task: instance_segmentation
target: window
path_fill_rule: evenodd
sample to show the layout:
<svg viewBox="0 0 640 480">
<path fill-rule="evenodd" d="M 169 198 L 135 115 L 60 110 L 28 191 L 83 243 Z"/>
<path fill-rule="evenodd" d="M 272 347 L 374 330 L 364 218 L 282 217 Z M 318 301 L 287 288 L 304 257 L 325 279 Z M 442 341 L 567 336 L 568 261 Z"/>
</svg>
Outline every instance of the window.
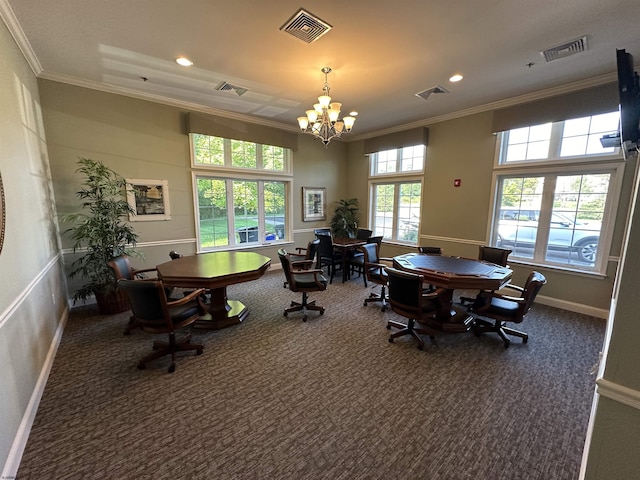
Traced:
<svg viewBox="0 0 640 480">
<path fill-rule="evenodd" d="M 618 127 L 619 117 L 617 112 L 511 130 L 500 134 L 498 166 L 495 171 L 495 205 L 491 229 L 491 245 L 513 249 L 510 259 L 529 263 L 602 273 L 606 267 L 623 165 L 620 161 L 619 149 L 601 147 L 599 140 L 604 134 L 614 132 Z"/>
<path fill-rule="evenodd" d="M 292 178 L 290 170 L 290 151 L 281 147 L 264 145 L 191 133 L 195 194 L 199 251 L 203 251 L 252 244 L 262 244 L 286 240 L 289 236 L 290 214 L 290 194 Z"/>
<path fill-rule="evenodd" d="M 383 235 L 384 239 L 417 244 L 420 229 L 422 180 L 426 150 L 424 145 L 419 145 L 378 152 L 371 154 L 370 209 L 371 215 L 370 224 L 375 236 Z"/>
</svg>

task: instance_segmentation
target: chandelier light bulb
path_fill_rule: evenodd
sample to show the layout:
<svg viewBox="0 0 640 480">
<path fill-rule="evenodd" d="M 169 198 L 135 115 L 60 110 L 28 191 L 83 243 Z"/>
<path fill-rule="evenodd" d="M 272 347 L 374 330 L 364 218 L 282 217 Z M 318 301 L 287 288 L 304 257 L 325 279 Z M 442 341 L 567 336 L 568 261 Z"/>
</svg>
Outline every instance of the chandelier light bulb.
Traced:
<svg viewBox="0 0 640 480">
<path fill-rule="evenodd" d="M 303 131 L 307 129 L 309 122 L 308 118 L 303 116 L 299 117 L 298 116 L 297 120 L 299 124 L 300 129 Z"/>
<path fill-rule="evenodd" d="M 318 117 L 318 113 L 317 110 L 307 110 L 306 113 L 308 120 L 308 122 L 312 124 L 315 123 Z"/>
</svg>

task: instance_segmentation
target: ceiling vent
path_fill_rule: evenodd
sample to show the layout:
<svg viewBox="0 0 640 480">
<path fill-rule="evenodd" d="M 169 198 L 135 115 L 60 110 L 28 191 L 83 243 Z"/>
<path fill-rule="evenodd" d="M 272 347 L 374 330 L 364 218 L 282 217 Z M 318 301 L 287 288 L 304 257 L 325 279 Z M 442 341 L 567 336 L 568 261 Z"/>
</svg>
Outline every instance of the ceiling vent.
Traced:
<svg viewBox="0 0 640 480">
<path fill-rule="evenodd" d="M 280 29 L 307 43 L 312 43 L 318 39 L 327 32 L 332 29 L 332 26 L 310 13 L 302 9 L 301 9 L 291 17 Z"/>
<path fill-rule="evenodd" d="M 540 52 L 547 62 L 566 57 L 588 50 L 587 36 L 582 37 L 548 49 L 544 50 Z"/>
<path fill-rule="evenodd" d="M 241 96 L 248 91 L 248 89 L 243 87 L 240 87 L 223 81 L 214 88 L 218 91 L 231 92 L 235 93 L 239 96 Z"/>
<path fill-rule="evenodd" d="M 427 100 L 430 96 L 434 94 L 439 94 L 448 93 L 450 92 L 443 87 L 438 85 L 436 85 L 436 86 L 415 94 L 415 95 L 424 99 L 425 100 Z"/>
</svg>

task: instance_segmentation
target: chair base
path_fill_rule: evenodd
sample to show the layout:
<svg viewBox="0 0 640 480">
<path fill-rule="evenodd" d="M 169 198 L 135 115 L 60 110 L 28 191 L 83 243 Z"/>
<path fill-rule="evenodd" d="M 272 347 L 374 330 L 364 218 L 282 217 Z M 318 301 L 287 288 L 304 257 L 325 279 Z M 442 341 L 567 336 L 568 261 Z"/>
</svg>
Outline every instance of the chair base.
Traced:
<svg viewBox="0 0 640 480">
<path fill-rule="evenodd" d="M 435 340 L 435 337 L 432 331 L 420 328 L 415 328 L 415 319 L 409 319 L 407 325 L 393 320 L 388 320 L 386 328 L 390 330 L 392 327 L 401 329 L 398 332 L 392 333 L 388 339 L 389 343 L 393 343 L 395 338 L 407 335 L 411 336 L 418 342 L 417 348 L 422 351 L 424 347 L 424 341 L 420 335 L 428 335 L 431 340 Z"/>
<path fill-rule="evenodd" d="M 381 311 L 385 312 L 388 305 L 387 300 L 388 302 L 388 297 L 386 294 L 385 287 L 383 284 L 380 294 L 371 293 L 369 297 L 365 299 L 363 305 L 366 306 L 372 302 L 382 302 Z"/>
<path fill-rule="evenodd" d="M 323 306 L 316 305 L 315 301 L 308 302 L 308 297 L 307 292 L 303 292 L 303 298 L 301 303 L 296 302 L 292 301 L 290 307 L 285 309 L 283 314 L 285 317 L 292 312 L 303 311 L 303 321 L 306 321 L 308 317 L 307 313 L 309 310 L 314 311 L 318 311 L 322 316 L 325 310 Z"/>
<path fill-rule="evenodd" d="M 177 342 L 174 333 L 169 333 L 169 342 L 159 341 L 153 341 L 153 352 L 139 360 L 137 367 L 139 369 L 145 369 L 147 362 L 170 354 L 172 358 L 172 362 L 168 369 L 168 373 L 173 373 L 175 369 L 176 352 L 181 351 L 190 351 L 195 350 L 197 355 L 202 355 L 204 347 L 202 344 L 194 344 L 190 343 L 191 339 L 191 334 L 186 335 Z"/>
<path fill-rule="evenodd" d="M 483 319 L 476 318 L 472 327 L 474 334 L 478 337 L 481 333 L 490 332 L 497 333 L 503 340 L 505 348 L 509 347 L 511 340 L 507 335 L 510 335 L 522 338 L 524 344 L 528 343 L 528 334 L 524 332 L 506 327 L 504 322 L 497 320 L 494 323 Z"/>
</svg>

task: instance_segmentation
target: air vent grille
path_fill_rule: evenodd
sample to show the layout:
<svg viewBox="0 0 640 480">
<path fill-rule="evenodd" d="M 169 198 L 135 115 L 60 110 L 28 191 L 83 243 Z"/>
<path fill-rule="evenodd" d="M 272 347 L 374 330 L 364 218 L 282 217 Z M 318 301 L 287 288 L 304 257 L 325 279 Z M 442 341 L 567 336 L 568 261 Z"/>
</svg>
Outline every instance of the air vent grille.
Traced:
<svg viewBox="0 0 640 480">
<path fill-rule="evenodd" d="M 280 29 L 306 42 L 307 43 L 312 43 L 332 29 L 332 26 L 310 13 L 302 9 L 301 9 L 291 17 Z"/>
<path fill-rule="evenodd" d="M 243 87 L 237 86 L 224 81 L 223 81 L 214 88 L 218 91 L 231 92 L 232 92 L 238 95 L 238 96 L 242 96 L 244 94 L 248 91 L 248 89 Z"/>
<path fill-rule="evenodd" d="M 540 52 L 547 62 L 573 55 L 588 50 L 587 37 L 582 37 L 548 49 L 547 49 Z"/>
<path fill-rule="evenodd" d="M 415 94 L 417 96 L 426 100 L 432 95 L 435 94 L 439 94 L 448 93 L 450 92 L 443 87 L 439 85 L 437 85 L 433 87 L 420 92 Z"/>
</svg>

